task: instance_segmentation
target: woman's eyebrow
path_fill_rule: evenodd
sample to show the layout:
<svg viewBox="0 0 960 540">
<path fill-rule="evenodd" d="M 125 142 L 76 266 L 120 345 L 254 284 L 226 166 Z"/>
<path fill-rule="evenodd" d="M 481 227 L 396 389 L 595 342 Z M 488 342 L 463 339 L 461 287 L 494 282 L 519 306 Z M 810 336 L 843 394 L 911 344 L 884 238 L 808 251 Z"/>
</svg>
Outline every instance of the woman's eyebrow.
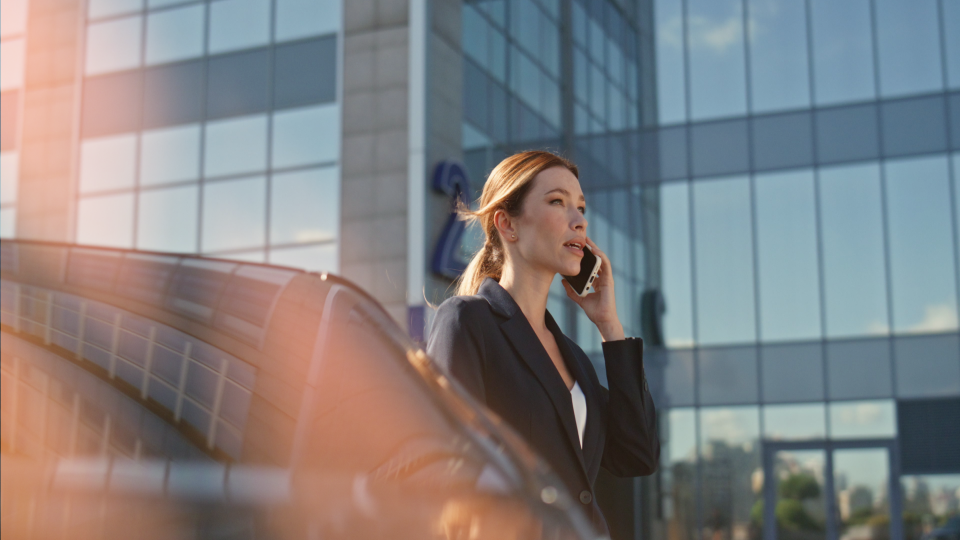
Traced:
<svg viewBox="0 0 960 540">
<path fill-rule="evenodd" d="M 545 195 L 547 195 L 551 193 L 558 192 L 563 194 L 567 196 L 570 196 L 570 192 L 567 190 L 563 188 L 555 188 L 545 193 Z M 585 197 L 581 194 L 578 200 L 585 201 Z"/>
</svg>

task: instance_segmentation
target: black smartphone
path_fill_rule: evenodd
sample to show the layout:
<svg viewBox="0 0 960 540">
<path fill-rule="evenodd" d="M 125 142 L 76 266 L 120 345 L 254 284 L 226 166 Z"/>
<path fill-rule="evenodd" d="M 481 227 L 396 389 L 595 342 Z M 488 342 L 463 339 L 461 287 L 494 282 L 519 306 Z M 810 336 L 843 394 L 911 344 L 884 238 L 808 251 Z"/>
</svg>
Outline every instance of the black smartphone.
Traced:
<svg viewBox="0 0 960 540">
<path fill-rule="evenodd" d="M 594 254 L 589 246 L 585 245 L 583 249 L 584 255 L 581 261 L 580 273 L 575 276 L 562 275 L 563 277 L 572 287 L 578 296 L 582 297 L 592 292 L 592 284 L 596 277 L 601 265 L 601 259 Z"/>
</svg>

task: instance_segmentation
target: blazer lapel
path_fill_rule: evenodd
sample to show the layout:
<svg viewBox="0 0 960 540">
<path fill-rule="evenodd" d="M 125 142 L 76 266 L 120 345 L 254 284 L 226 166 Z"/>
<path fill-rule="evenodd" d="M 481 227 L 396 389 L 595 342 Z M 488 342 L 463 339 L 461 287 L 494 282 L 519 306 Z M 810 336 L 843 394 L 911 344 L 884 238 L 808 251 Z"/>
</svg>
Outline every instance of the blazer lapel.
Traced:
<svg viewBox="0 0 960 540">
<path fill-rule="evenodd" d="M 561 420 L 569 442 L 574 448 L 585 473 L 586 469 L 581 449 L 573 411 L 572 399 L 563 380 L 527 319 L 511 296 L 493 278 L 486 278 L 477 293 L 487 299 L 494 311 L 508 319 L 499 326 L 524 361 L 535 375 L 548 395 Z M 565 343 L 561 343 L 558 337 L 558 346 L 565 347 Z M 581 381 L 581 388 L 587 391 Z M 579 382 L 580 376 L 574 375 Z M 588 412 L 588 426 L 590 421 Z"/>
<path fill-rule="evenodd" d="M 601 420 L 600 416 L 601 406 L 601 399 L 598 393 L 599 382 L 595 377 L 591 378 L 580 360 L 568 343 L 567 339 L 548 312 L 546 320 L 547 326 L 554 334 L 562 355 L 584 394 L 588 412 L 584 432 L 582 452 L 585 469 L 590 477 L 595 474 L 599 466 L 599 458 L 598 446 L 602 442 L 600 438 Z"/>
</svg>

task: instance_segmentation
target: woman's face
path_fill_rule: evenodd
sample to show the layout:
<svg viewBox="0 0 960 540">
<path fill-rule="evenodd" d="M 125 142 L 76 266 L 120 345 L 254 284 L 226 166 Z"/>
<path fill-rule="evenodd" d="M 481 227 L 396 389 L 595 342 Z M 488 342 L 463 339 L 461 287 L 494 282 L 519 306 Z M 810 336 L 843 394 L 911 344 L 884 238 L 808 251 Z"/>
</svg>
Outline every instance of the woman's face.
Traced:
<svg viewBox="0 0 960 540">
<path fill-rule="evenodd" d="M 585 200 L 578 179 L 567 168 L 557 166 L 542 171 L 533 179 L 533 184 L 523 203 L 520 216 L 511 219 L 517 239 L 514 241 L 520 256 L 530 265 L 552 273 L 575 275 L 579 273 L 586 236 Z"/>
</svg>

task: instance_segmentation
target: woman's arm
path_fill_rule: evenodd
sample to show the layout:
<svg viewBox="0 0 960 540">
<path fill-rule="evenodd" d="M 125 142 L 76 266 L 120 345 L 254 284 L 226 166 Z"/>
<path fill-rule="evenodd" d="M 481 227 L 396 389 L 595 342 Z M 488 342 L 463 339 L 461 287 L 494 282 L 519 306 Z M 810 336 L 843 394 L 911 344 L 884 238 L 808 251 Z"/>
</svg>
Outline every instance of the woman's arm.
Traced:
<svg viewBox="0 0 960 540">
<path fill-rule="evenodd" d="M 660 444 L 658 435 L 656 410 L 644 374 L 642 353 L 643 349 L 642 340 L 633 338 L 617 341 L 605 341 L 602 346 L 608 378 L 609 391 L 603 390 L 606 400 L 607 432 L 601 465 L 614 475 L 624 477 L 649 475 L 656 471 L 660 456 Z"/>
<path fill-rule="evenodd" d="M 436 312 L 426 350 L 427 354 L 462 386 L 468 390 L 474 398 L 485 404 L 486 400 L 483 376 L 483 341 L 476 323 L 470 324 L 469 310 L 470 304 L 457 296 L 442 303 Z"/>
</svg>

